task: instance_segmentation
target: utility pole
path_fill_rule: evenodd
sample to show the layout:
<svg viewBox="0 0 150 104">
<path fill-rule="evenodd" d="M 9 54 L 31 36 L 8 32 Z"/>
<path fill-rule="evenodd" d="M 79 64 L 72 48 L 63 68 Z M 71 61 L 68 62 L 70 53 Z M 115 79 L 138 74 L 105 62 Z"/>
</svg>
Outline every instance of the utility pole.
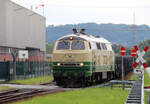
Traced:
<svg viewBox="0 0 150 104">
<path fill-rule="evenodd" d="M 133 45 L 137 44 L 136 43 L 136 30 L 135 17 L 135 11 L 133 14 L 133 27 L 132 25 L 133 31 Z"/>
<path fill-rule="evenodd" d="M 133 31 L 132 30 L 133 33 L 133 47 L 136 43 L 136 31 L 135 18 L 135 11 L 133 14 L 133 27 L 132 25 Z M 135 72 L 134 74 L 135 69 L 134 67 L 133 72 L 133 80 L 135 80 Z M 133 64 L 134 62 L 134 57 L 133 59 Z"/>
</svg>

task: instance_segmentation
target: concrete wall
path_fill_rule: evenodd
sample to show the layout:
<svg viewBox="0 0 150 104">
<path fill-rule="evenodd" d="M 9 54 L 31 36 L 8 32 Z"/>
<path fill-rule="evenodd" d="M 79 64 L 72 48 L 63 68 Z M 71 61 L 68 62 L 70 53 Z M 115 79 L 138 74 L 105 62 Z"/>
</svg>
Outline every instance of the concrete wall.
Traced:
<svg viewBox="0 0 150 104">
<path fill-rule="evenodd" d="M 36 48 L 42 50 L 40 51 L 45 51 L 45 46 L 46 30 L 46 26 L 45 19 L 44 17 L 29 10 L 12 2 L 8 0 L 0 0 L 0 46 L 3 46 L 12 47 L 25 49 L 27 47 Z"/>
</svg>

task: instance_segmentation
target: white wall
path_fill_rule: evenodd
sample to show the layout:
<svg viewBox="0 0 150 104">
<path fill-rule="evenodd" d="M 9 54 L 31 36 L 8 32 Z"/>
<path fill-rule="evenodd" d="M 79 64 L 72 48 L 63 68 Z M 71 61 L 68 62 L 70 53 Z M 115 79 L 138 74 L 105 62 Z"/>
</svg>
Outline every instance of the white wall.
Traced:
<svg viewBox="0 0 150 104">
<path fill-rule="evenodd" d="M 0 32 L 0 37 L 5 37 L 4 40 L 0 39 L 0 46 L 4 46 L 20 48 L 24 48 L 28 47 L 37 48 L 41 50 L 41 51 L 45 51 L 45 46 L 46 30 L 46 26 L 45 19 L 44 17 L 29 10 L 12 2 L 8 0 L 0 0 L 0 14 L 4 15 L 0 16 L 0 27 L 0 31 L 2 30 L 3 33 Z M 5 5 L 3 6 L 1 8 L 1 5 Z M 5 21 L 3 22 L 1 22 L 1 21 Z M 1 18 L 2 17 L 2 19 Z"/>
<path fill-rule="evenodd" d="M 6 3 L 5 5 L 5 0 L 0 0 L 0 45 L 5 46 L 6 44 L 6 30 L 5 32 L 6 23 L 5 16 L 6 18 L 5 13 L 5 7 Z"/>
</svg>

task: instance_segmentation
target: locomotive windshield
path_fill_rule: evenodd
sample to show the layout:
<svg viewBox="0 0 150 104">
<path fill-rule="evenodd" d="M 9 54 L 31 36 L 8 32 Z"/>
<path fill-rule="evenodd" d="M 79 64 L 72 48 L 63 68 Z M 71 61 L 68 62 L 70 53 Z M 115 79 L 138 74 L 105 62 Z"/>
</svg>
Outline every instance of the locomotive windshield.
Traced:
<svg viewBox="0 0 150 104">
<path fill-rule="evenodd" d="M 74 50 L 84 50 L 85 48 L 84 42 L 82 41 L 72 41 L 71 49 Z"/>
<path fill-rule="evenodd" d="M 85 46 L 84 41 L 75 40 L 69 41 L 65 41 L 67 40 L 58 42 L 57 48 L 55 49 L 60 50 L 69 50 L 71 47 L 71 50 L 84 50 L 85 48 Z"/>
<path fill-rule="evenodd" d="M 59 42 L 57 46 L 57 50 L 68 50 L 70 47 L 70 42 L 68 41 L 63 41 Z"/>
</svg>

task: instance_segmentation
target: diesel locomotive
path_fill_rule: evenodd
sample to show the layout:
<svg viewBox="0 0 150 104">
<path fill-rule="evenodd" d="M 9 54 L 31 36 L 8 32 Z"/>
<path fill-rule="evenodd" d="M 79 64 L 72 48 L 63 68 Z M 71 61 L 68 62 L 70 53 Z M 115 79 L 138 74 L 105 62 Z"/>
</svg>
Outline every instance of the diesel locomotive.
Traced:
<svg viewBox="0 0 150 104">
<path fill-rule="evenodd" d="M 66 36 L 62 37 L 56 41 L 53 52 L 53 75 L 57 85 L 65 87 L 82 87 L 90 85 L 94 83 L 101 82 L 101 81 L 110 80 L 114 78 L 118 75 L 120 75 L 120 71 L 118 74 L 118 70 L 116 73 L 115 67 L 117 67 L 117 65 L 115 65 L 115 55 L 113 51 L 111 42 L 110 42 L 102 37 L 97 37 L 90 35 L 88 35 L 84 33 L 85 29 L 81 29 L 80 33 L 78 33 L 76 29 L 73 29 L 74 33 Z"/>
</svg>

